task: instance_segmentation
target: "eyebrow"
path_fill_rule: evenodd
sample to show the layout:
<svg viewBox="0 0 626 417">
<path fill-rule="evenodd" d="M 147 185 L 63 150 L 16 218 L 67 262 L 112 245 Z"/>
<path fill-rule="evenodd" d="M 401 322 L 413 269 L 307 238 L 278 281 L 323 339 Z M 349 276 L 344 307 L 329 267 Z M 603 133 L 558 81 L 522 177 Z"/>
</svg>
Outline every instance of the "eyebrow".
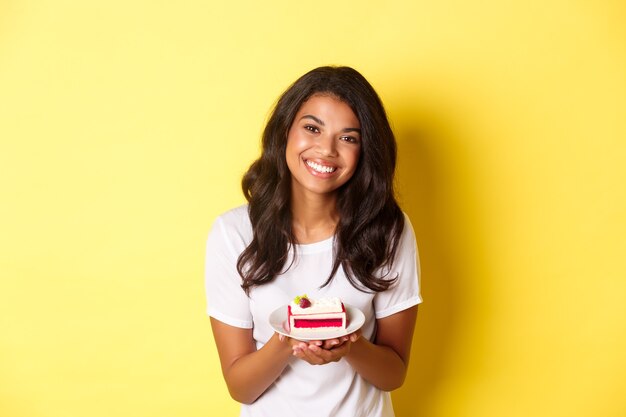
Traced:
<svg viewBox="0 0 626 417">
<path fill-rule="evenodd" d="M 300 118 L 300 120 L 305 119 L 310 119 L 314 121 L 322 126 L 325 126 L 325 123 L 320 119 L 315 116 L 311 115 L 305 115 Z M 341 132 L 356 132 L 360 134 L 362 129 L 358 128 L 345 128 L 341 130 L 343 131 Z"/>
</svg>

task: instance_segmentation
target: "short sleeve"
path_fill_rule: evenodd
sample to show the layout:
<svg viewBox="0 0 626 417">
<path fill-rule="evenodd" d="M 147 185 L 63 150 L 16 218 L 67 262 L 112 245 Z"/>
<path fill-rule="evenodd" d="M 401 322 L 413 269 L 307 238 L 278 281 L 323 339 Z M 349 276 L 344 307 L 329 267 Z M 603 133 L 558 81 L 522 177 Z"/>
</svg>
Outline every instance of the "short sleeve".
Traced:
<svg viewBox="0 0 626 417">
<path fill-rule="evenodd" d="M 374 301 L 375 314 L 377 319 L 383 318 L 409 308 L 422 302 L 420 291 L 420 274 L 419 257 L 413 229 L 409 219 L 405 213 L 405 223 L 401 238 L 391 270 L 391 276 L 397 276 L 397 281 L 387 290 L 376 294 Z"/>
<path fill-rule="evenodd" d="M 238 257 L 245 247 L 245 238 L 237 228 L 225 221 L 223 217 L 218 217 L 215 222 L 209 234 L 206 247 L 205 268 L 205 286 L 207 301 L 207 313 L 212 317 L 231 326 L 243 328 L 253 328 L 253 322 L 249 304 L 249 298 L 241 287 L 241 278 L 236 267 Z"/>
</svg>

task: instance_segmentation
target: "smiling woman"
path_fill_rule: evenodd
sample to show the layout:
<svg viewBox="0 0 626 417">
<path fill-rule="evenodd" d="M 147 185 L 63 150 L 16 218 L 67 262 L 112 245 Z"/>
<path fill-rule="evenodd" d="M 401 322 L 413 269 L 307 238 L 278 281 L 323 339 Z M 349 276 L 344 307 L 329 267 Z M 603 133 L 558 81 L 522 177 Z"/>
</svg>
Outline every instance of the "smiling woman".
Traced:
<svg viewBox="0 0 626 417">
<path fill-rule="evenodd" d="M 288 134 L 286 150 L 286 160 L 292 179 L 291 196 L 298 195 L 297 200 L 305 199 L 308 192 L 318 194 L 327 203 L 336 202 L 337 190 L 351 178 L 357 167 L 360 151 L 360 124 L 355 114 L 346 103 L 335 97 L 327 95 L 314 95 L 302 105 Z"/>
<path fill-rule="evenodd" d="M 263 133 L 263 152 L 244 176 L 242 185 L 248 204 L 225 213 L 216 220 L 208 240 L 206 258 L 206 283 L 208 310 L 225 380 L 232 397 L 242 403 L 241 415 L 309 415 L 313 404 L 317 416 L 394 416 L 389 392 L 402 385 L 407 371 L 412 337 L 420 296 L 416 245 L 411 224 L 399 207 L 392 191 L 396 157 L 395 139 L 378 95 L 361 74 L 349 67 L 320 67 L 302 76 L 279 99 Z M 365 323 L 362 328 L 347 335 L 330 339 L 302 341 L 276 333 L 269 317 L 296 295 L 304 292 L 313 298 L 336 297 L 363 313 Z"/>
</svg>

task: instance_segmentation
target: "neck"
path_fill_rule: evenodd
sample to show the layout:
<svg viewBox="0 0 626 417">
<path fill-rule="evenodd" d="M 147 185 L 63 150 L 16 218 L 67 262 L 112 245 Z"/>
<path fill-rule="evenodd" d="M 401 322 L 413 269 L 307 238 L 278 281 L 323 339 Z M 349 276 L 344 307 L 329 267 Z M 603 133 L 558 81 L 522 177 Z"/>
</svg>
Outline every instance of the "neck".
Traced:
<svg viewBox="0 0 626 417">
<path fill-rule="evenodd" d="M 329 195 L 292 195 L 291 208 L 294 234 L 297 242 L 301 244 L 313 243 L 324 240 L 332 236 L 335 232 L 339 217 L 336 206 L 336 194 Z"/>
</svg>

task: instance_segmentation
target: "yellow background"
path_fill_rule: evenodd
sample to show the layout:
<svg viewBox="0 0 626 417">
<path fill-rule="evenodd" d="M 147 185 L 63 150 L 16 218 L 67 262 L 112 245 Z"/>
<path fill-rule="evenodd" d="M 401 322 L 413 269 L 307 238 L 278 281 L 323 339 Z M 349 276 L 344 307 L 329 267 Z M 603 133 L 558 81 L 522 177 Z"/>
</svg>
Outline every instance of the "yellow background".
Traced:
<svg viewBox="0 0 626 417">
<path fill-rule="evenodd" d="M 206 235 L 216 215 L 242 202 L 239 178 L 258 153 L 261 128 L 275 99 L 296 77 L 321 64 L 346 64 L 361 70 L 381 95 L 398 136 L 400 159 L 398 186 L 403 207 L 412 218 L 422 255 L 423 295 L 409 376 L 405 386 L 393 394 L 398 416 L 477 417 L 626 416 L 626 143 L 626 7 L 624 1 L 413 1 L 219 2 L 2 0 L 0 12 L 0 415 L 10 417 L 210 416 L 236 415 L 238 407 L 227 395 L 204 308 L 203 254 Z"/>
</svg>

